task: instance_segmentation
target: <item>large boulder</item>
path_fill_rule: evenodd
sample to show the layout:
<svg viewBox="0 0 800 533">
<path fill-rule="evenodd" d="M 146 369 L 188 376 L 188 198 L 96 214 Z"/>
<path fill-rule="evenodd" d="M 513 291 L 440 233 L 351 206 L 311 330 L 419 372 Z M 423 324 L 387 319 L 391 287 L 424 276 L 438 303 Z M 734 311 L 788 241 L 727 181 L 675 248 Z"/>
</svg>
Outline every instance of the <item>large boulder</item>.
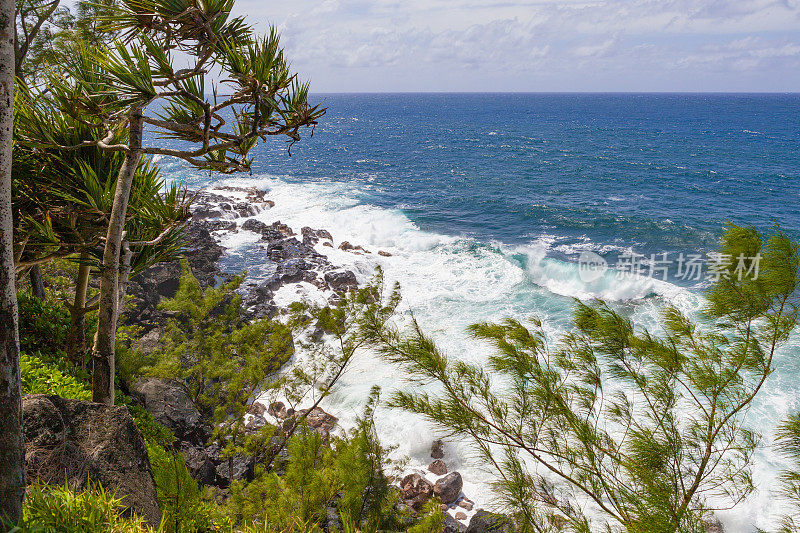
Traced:
<svg viewBox="0 0 800 533">
<path fill-rule="evenodd" d="M 225 480 L 218 475 L 217 467 L 221 460 L 217 449 L 213 446 L 204 447 L 198 446 L 187 446 L 180 449 L 186 459 L 186 464 L 193 478 L 202 485 L 207 486 L 225 486 Z"/>
<path fill-rule="evenodd" d="M 443 533 L 463 533 L 466 531 L 467 527 L 458 520 L 448 513 L 444 512 L 444 516 Z"/>
<path fill-rule="evenodd" d="M 153 473 L 148 457 L 146 445 L 127 408 L 44 395 L 28 395 L 23 397 L 23 411 L 28 483 L 62 484 L 66 483 L 74 490 L 83 490 L 90 483 L 100 483 L 104 488 L 116 493 L 128 510 L 141 516 L 152 525 L 157 526 L 161 519 Z"/>
<path fill-rule="evenodd" d="M 406 505 L 410 507 L 415 511 L 419 511 L 429 501 L 433 495 L 433 486 L 427 480 L 417 473 L 413 473 L 404 477 L 400 484 L 401 497 Z"/>
<path fill-rule="evenodd" d="M 481 509 L 476 512 L 471 519 L 469 525 L 466 530 L 466 533 L 487 533 L 491 532 L 500 533 L 513 533 L 514 529 L 512 522 L 509 518 L 501 514 L 491 513 Z"/>
<path fill-rule="evenodd" d="M 158 378 L 145 378 L 135 383 L 130 390 L 132 394 L 157 421 L 171 430 L 179 440 L 188 442 L 197 445 L 205 444 L 210 436 L 211 429 L 202 423 L 201 414 L 179 383 L 173 380 Z"/>
<path fill-rule="evenodd" d="M 457 500 L 461 492 L 463 485 L 463 481 L 459 472 L 452 472 L 437 480 L 434 486 L 434 493 L 440 500 L 443 504 L 449 504 Z"/>
<path fill-rule="evenodd" d="M 325 273 L 324 279 L 329 286 L 336 292 L 346 292 L 350 290 L 354 290 L 358 288 L 357 280 L 355 274 L 351 271 L 334 271 Z"/>
</svg>

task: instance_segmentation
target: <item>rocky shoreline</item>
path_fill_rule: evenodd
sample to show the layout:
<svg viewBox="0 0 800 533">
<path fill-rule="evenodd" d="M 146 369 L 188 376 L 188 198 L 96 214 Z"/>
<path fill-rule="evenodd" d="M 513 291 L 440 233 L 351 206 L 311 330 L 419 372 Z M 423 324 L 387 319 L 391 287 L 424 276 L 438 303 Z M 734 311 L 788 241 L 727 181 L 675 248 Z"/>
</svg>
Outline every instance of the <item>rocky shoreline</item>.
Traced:
<svg viewBox="0 0 800 533">
<path fill-rule="evenodd" d="M 256 281 L 246 279 L 241 289 L 245 304 L 253 318 L 273 316 L 279 311 L 274 302 L 275 292 L 283 286 L 305 282 L 320 289 L 336 292 L 358 287 L 356 275 L 351 271 L 337 267 L 323 254 L 316 249 L 317 245 L 333 247 L 333 238 L 327 230 L 303 227 L 299 235 L 287 225 L 277 221 L 267 224 L 252 217 L 274 207 L 274 202 L 265 198 L 265 192 L 252 188 L 226 187 L 211 190 L 201 190 L 193 193 L 192 217 L 187 224 L 187 248 L 184 254 L 195 276 L 204 288 L 231 278 L 233 274 L 223 272 L 219 264 L 226 250 L 219 242 L 227 235 L 245 231 L 260 235 L 259 239 L 274 270 L 268 279 Z M 129 321 L 148 330 L 158 327 L 164 316 L 156 308 L 161 299 L 173 297 L 177 290 L 181 270 L 179 261 L 157 264 L 130 281 L 128 292 L 132 297 L 132 307 L 128 313 Z M 368 253 L 362 247 L 343 242 L 338 248 L 356 253 Z M 219 193 L 228 192 L 228 197 Z"/>
<path fill-rule="evenodd" d="M 227 236 L 241 232 L 254 232 L 271 265 L 271 275 L 258 279 L 245 279 L 239 289 L 251 318 L 272 317 L 281 312 L 274 296 L 281 288 L 306 283 L 330 295 L 358 287 L 358 278 L 355 272 L 334 264 L 324 252 L 326 247 L 360 255 L 373 253 L 386 257 L 392 255 L 382 250 L 370 251 L 359 245 L 344 241 L 335 246 L 334 238 L 327 229 L 302 227 L 299 233 L 277 219 L 267 224 L 261 215 L 275 205 L 262 190 L 248 187 L 218 187 L 195 192 L 191 218 L 187 224 L 188 245 L 184 256 L 201 286 L 208 287 L 232 277 L 220 264 L 226 253 L 220 242 Z M 202 484 L 224 489 L 235 479 L 251 479 L 255 468 L 252 458 L 237 455 L 232 462 L 222 460 L 219 450 L 206 444 L 211 428 L 202 426 L 201 417 L 180 386 L 165 379 L 149 378 L 134 384 L 129 392 L 135 401 L 147 409 L 155 419 L 173 431 L 193 477 Z M 445 532 L 512 531 L 505 518 L 476 508 L 475 503 L 462 493 L 463 479 L 459 472 L 448 470 L 442 442 L 437 440 L 432 443 L 430 464 L 425 468 L 416 468 L 395 482 L 405 505 L 416 513 L 433 497 L 438 498 L 445 514 Z M 158 264 L 132 280 L 129 289 L 132 299 L 128 322 L 141 327 L 144 333 L 139 347 L 144 350 L 152 349 L 158 342 L 166 316 L 157 306 L 161 300 L 175 296 L 181 271 L 180 262 Z M 255 430 L 267 423 L 282 424 L 303 413 L 309 426 L 324 435 L 337 430 L 338 418 L 317 407 L 311 413 L 292 412 L 279 402 L 266 405 L 256 401 L 248 414 L 247 429 Z"/>
</svg>

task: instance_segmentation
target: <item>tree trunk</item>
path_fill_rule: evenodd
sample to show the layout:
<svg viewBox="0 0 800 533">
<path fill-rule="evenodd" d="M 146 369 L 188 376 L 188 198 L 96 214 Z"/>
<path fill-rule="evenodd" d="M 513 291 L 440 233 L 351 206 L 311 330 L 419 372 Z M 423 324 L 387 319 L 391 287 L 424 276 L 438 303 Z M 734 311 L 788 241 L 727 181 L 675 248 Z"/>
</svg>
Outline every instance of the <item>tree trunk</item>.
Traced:
<svg viewBox="0 0 800 533">
<path fill-rule="evenodd" d="M 30 269 L 29 274 L 31 286 L 31 291 L 32 295 L 40 300 L 45 300 L 45 291 L 42 273 L 39 265 L 35 265 Z"/>
<path fill-rule="evenodd" d="M 128 150 L 119 172 L 102 261 L 100 268 L 100 288 L 97 331 L 95 337 L 93 352 L 93 401 L 113 405 L 114 401 L 115 350 L 115 335 L 119 316 L 120 272 L 120 257 L 125 228 L 128 204 L 134 176 L 141 158 L 143 122 L 141 110 L 135 110 L 130 117 Z"/>
<path fill-rule="evenodd" d="M 70 324 L 67 339 L 67 356 L 70 361 L 83 367 L 85 366 L 86 348 L 85 315 L 86 299 L 90 277 L 91 269 L 88 254 L 84 252 L 80 257 L 80 264 L 76 280 L 75 296 L 73 305 L 70 309 Z"/>
<path fill-rule="evenodd" d="M 122 247 L 118 285 L 118 316 L 121 315 L 125 297 L 129 283 L 131 270 L 132 254 L 127 242 L 123 240 Z"/>
<path fill-rule="evenodd" d="M 14 36 L 15 0 L 0 0 L 0 518 L 16 523 L 21 516 L 25 485 L 25 472 L 19 356 L 18 321 L 13 253 L 13 229 L 11 195 L 11 182 L 14 84 Z"/>
</svg>

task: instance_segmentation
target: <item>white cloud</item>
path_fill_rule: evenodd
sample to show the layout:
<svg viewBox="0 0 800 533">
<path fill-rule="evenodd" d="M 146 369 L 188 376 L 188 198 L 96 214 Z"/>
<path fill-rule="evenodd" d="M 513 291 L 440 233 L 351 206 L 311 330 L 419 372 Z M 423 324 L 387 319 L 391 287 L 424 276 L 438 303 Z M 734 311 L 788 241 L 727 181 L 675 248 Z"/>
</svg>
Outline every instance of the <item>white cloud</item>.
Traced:
<svg viewBox="0 0 800 533">
<path fill-rule="evenodd" d="M 800 44 L 800 0 L 632 0 L 594 1 L 484 0 L 336 0 L 265 3 L 261 0 L 238 0 L 237 9 L 263 30 L 270 21 L 280 26 L 289 57 L 300 72 L 310 74 L 317 90 L 522 90 L 543 88 L 549 90 L 774 90 L 799 89 L 798 48 Z M 758 86 L 742 87 L 744 71 Z"/>
</svg>

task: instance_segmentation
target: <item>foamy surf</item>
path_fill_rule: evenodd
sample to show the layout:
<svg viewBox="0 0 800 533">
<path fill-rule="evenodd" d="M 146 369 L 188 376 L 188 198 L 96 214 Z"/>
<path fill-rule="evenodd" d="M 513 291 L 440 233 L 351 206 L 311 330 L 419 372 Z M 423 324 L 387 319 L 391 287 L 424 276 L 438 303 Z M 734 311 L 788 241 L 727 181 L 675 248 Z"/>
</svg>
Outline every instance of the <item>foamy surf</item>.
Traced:
<svg viewBox="0 0 800 533">
<path fill-rule="evenodd" d="M 552 239 L 539 239 L 526 246 L 509 246 L 423 231 L 400 210 L 371 206 L 369 195 L 347 184 L 328 182 L 300 185 L 271 175 L 253 178 L 229 180 L 229 184 L 265 188 L 276 206 L 254 217 L 267 222 L 280 220 L 298 232 L 304 226 L 327 229 L 333 235 L 335 247 L 345 241 L 364 247 L 370 254 L 359 254 L 318 245 L 317 249 L 335 263 L 353 270 L 365 283 L 380 264 L 389 283 L 401 282 L 404 297 L 403 312 L 413 313 L 448 356 L 479 364 L 485 363 L 492 350 L 467 338 L 465 326 L 478 321 L 537 316 L 545 322 L 547 334 L 554 340 L 569 328 L 574 298 L 583 299 L 601 298 L 624 306 L 637 323 L 656 329 L 664 303 L 670 303 L 691 314 L 701 308 L 704 300 L 697 293 L 670 283 L 645 277 L 619 278 L 612 270 L 590 283 L 581 279 L 577 263 L 555 259 L 548 255 L 558 243 Z M 385 393 L 405 385 L 397 369 L 368 352 L 361 352 L 324 407 L 337 415 L 344 428 L 352 425 L 373 385 L 379 385 Z M 727 531 L 746 532 L 775 525 L 781 506 L 774 496 L 775 478 L 784 461 L 771 447 L 765 446 L 757 453 L 754 475 L 759 491 L 731 511 L 719 512 Z M 439 436 L 427 422 L 407 413 L 380 409 L 376 416 L 376 425 L 383 444 L 395 446 L 394 459 L 408 458 L 407 469 L 423 469 L 430 461 L 430 443 Z M 797 383 L 790 378 L 791 353 L 800 350 L 800 341 L 795 335 L 778 359 L 778 369 L 750 414 L 765 434 L 765 442 L 771 441 L 774 426 L 792 410 L 797 409 Z M 445 446 L 449 469 L 461 471 L 465 481 L 464 493 L 478 505 L 492 508 L 491 474 L 472 461 L 469 448 L 452 441 Z M 229 269 L 247 269 L 251 278 L 269 275 L 258 252 L 258 235 L 243 231 L 225 236 Z M 284 305 L 299 298 L 323 298 L 311 284 L 281 288 L 275 300 Z M 379 256 L 378 251 L 390 252 L 390 257 Z"/>
</svg>

